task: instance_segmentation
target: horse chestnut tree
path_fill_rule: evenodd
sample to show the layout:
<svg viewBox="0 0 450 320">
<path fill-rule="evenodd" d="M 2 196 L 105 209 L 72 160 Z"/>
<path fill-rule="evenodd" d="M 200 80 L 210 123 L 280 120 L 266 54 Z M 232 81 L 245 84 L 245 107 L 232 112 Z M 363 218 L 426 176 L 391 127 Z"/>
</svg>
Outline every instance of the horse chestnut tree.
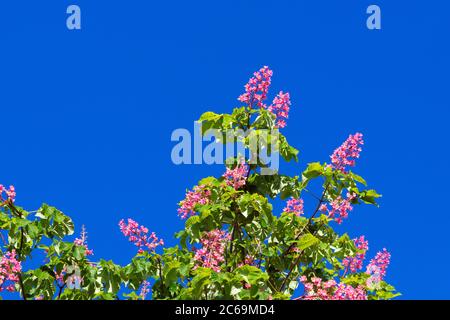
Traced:
<svg viewBox="0 0 450 320">
<path fill-rule="evenodd" d="M 333 229 L 333 225 L 343 223 L 355 206 L 362 204 L 374 205 L 380 196 L 374 189 L 368 189 L 366 181 L 352 170 L 362 150 L 363 136 L 359 133 L 352 134 L 330 155 L 330 161 L 309 163 L 298 176 L 290 176 L 275 172 L 263 172 L 267 165 L 258 155 L 263 148 L 260 143 L 251 143 L 252 137 L 261 137 L 265 134 L 265 148 L 280 155 L 287 162 L 297 159 L 298 152 L 279 131 L 286 126 L 291 104 L 289 93 L 280 92 L 270 105 L 266 104 L 272 73 L 268 67 L 263 67 L 252 76 L 239 99 L 243 106 L 235 109 L 229 114 L 204 113 L 199 120 L 204 135 L 208 130 L 215 130 L 219 135 L 233 133 L 235 141 L 243 145 L 248 155 L 239 155 L 227 160 L 223 176 L 205 178 L 187 192 L 185 198 L 179 204 L 178 215 L 185 220 L 185 228 L 177 233 L 178 245 L 166 248 L 162 239 L 131 218 L 119 222 L 119 227 L 125 238 L 137 247 L 136 254 L 127 265 L 123 266 L 104 260 L 94 261 L 93 249 L 89 248 L 84 227 L 80 237 L 72 241 L 66 239 L 75 232 L 72 219 L 59 210 L 44 203 L 37 211 L 27 211 L 16 204 L 16 192 L 13 186 L 7 188 L 0 185 L 0 291 L 16 292 L 17 297 L 26 299 L 252 299 L 344 300 L 391 299 L 399 294 L 384 280 L 391 256 L 385 248 L 366 262 L 368 242 L 363 235 L 352 240 L 347 234 L 340 235 Z M 25 263 L 37 250 L 46 258 L 36 269 L 25 269 Z M 274 212 L 272 203 L 275 198 L 285 202 L 285 209 Z M 309 188 L 312 183 L 321 185 L 320 194 L 314 195 Z M 313 205 L 307 207 L 307 201 L 314 201 Z"/>
</svg>

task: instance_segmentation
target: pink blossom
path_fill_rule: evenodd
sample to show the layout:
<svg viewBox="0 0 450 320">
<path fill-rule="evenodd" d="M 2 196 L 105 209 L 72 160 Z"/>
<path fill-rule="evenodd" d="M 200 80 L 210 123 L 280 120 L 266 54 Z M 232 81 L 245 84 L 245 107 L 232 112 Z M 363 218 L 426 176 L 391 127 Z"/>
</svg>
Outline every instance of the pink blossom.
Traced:
<svg viewBox="0 0 450 320">
<path fill-rule="evenodd" d="M 76 238 L 74 242 L 75 245 L 84 247 L 85 249 L 85 255 L 88 256 L 93 255 L 93 250 L 88 248 L 87 239 L 87 233 L 84 225 L 82 225 L 82 230 L 80 236 L 80 238 Z"/>
<path fill-rule="evenodd" d="M 9 201 L 13 202 L 15 201 L 16 195 L 15 187 L 11 185 L 9 188 L 7 188 L 0 184 L 0 201 L 4 202 L 5 201 Z M 3 198 L 2 195 L 4 192 L 6 195 L 6 199 Z"/>
<path fill-rule="evenodd" d="M 55 269 L 55 279 L 59 286 L 63 286 L 65 282 L 64 280 L 64 276 L 66 275 L 67 270 L 67 266 L 64 265 L 63 269 L 58 273 Z"/>
<path fill-rule="evenodd" d="M 246 255 L 246 256 L 242 262 L 238 264 L 238 268 L 239 267 L 246 265 L 254 266 L 256 263 L 255 259 L 254 257 L 250 255 Z"/>
<path fill-rule="evenodd" d="M 251 108 L 255 105 L 261 108 L 265 108 L 263 101 L 266 100 L 273 73 L 266 65 L 258 71 L 254 73 L 254 75 L 245 86 L 245 93 L 240 96 L 238 100 L 246 104 Z"/>
<path fill-rule="evenodd" d="M 344 258 L 343 263 L 343 265 L 353 273 L 357 271 L 362 269 L 362 265 L 365 258 L 366 251 L 368 250 L 368 241 L 364 239 L 366 238 L 364 236 L 360 236 L 360 237 L 353 240 L 356 247 L 360 252 L 356 253 L 354 257 L 348 257 Z"/>
<path fill-rule="evenodd" d="M 382 280 L 381 271 L 379 267 L 375 265 L 368 265 L 367 268 L 366 273 L 370 274 L 370 277 L 366 279 L 366 284 L 369 289 L 375 289 L 379 284 Z"/>
<path fill-rule="evenodd" d="M 193 190 L 187 192 L 184 200 L 179 203 L 180 207 L 178 210 L 178 214 L 180 215 L 182 219 L 186 219 L 189 216 L 195 215 L 195 207 L 198 205 L 204 205 L 208 203 L 211 192 L 207 189 L 205 185 L 201 185 L 199 186 L 195 186 Z"/>
<path fill-rule="evenodd" d="M 15 291 L 15 285 L 19 280 L 19 276 L 22 270 L 21 262 L 19 261 L 14 248 L 12 251 L 8 251 L 1 257 L 0 264 L 0 291 L 6 290 L 11 292 Z"/>
<path fill-rule="evenodd" d="M 283 91 L 280 91 L 278 95 L 274 98 L 272 105 L 268 107 L 268 110 L 276 115 L 277 121 L 276 126 L 279 128 L 284 128 L 286 125 L 285 119 L 288 119 L 288 115 L 290 110 L 291 101 L 290 103 L 290 97 L 289 93 L 283 93 Z"/>
<path fill-rule="evenodd" d="M 358 286 L 357 288 L 352 287 L 354 286 L 340 283 L 342 284 L 337 285 L 336 289 L 333 294 L 332 300 L 367 300 L 367 294 L 365 290 L 362 286 Z"/>
<path fill-rule="evenodd" d="M 146 297 L 150 291 L 150 283 L 148 281 L 144 280 L 142 283 L 140 293 L 139 295 L 142 300 L 145 300 Z"/>
<path fill-rule="evenodd" d="M 301 199 L 292 198 L 288 200 L 286 206 L 283 210 L 283 212 L 290 213 L 295 213 L 295 215 L 299 216 L 303 214 L 304 212 L 304 201 Z"/>
<path fill-rule="evenodd" d="M 351 202 L 358 196 L 354 193 L 347 193 L 347 199 L 343 198 L 340 196 L 333 200 L 330 205 L 331 206 L 330 210 L 327 205 L 321 205 L 320 210 L 324 212 L 328 211 L 328 216 L 332 218 L 339 224 L 340 224 L 348 217 L 348 213 L 353 210 Z"/>
<path fill-rule="evenodd" d="M 195 253 L 194 260 L 197 261 L 198 265 L 199 266 L 212 269 L 217 272 L 221 271 L 220 265 L 224 260 L 224 252 L 229 241 L 230 241 L 231 237 L 226 231 L 216 229 L 209 232 L 206 232 L 201 239 L 200 242 L 202 246 L 200 249 L 195 249 Z"/>
<path fill-rule="evenodd" d="M 355 133 L 354 135 L 350 135 L 344 143 L 334 151 L 330 158 L 331 158 L 332 166 L 333 168 L 342 172 L 346 173 L 347 166 L 352 167 L 355 165 L 355 159 L 359 158 L 360 154 L 362 150 L 360 146 L 364 144 L 363 137 L 362 133 Z"/>
<path fill-rule="evenodd" d="M 156 247 L 164 245 L 164 241 L 158 238 L 154 232 L 149 234 L 149 230 L 145 226 L 141 226 L 135 221 L 129 218 L 126 223 L 123 219 L 119 222 L 120 229 L 124 236 L 128 237 L 129 241 L 139 248 L 138 253 L 143 253 L 144 249 L 150 251 L 155 251 Z"/>
<path fill-rule="evenodd" d="M 254 73 L 254 75 L 245 86 L 245 93 L 240 96 L 238 100 L 246 104 L 251 108 L 254 106 L 265 109 L 276 115 L 276 128 L 283 128 L 286 126 L 286 122 L 290 109 L 291 102 L 289 93 L 284 93 L 280 91 L 273 101 L 271 105 L 267 106 L 264 102 L 267 98 L 268 91 L 270 86 L 273 73 L 266 65 L 258 71 Z"/>
<path fill-rule="evenodd" d="M 385 277 L 386 273 L 386 271 L 390 263 L 391 254 L 384 248 L 383 249 L 383 250 L 377 253 L 375 257 L 372 259 L 367 267 L 367 269 L 366 273 L 371 274 L 378 273 L 381 280 Z"/>
<path fill-rule="evenodd" d="M 317 277 L 313 277 L 312 279 L 311 277 L 311 282 L 316 286 L 320 286 L 322 282 L 322 279 Z"/>
<path fill-rule="evenodd" d="M 317 277 L 313 277 L 309 283 L 306 277 L 302 276 L 300 280 L 304 286 L 305 290 L 304 294 L 302 298 L 305 300 L 367 300 L 367 294 L 363 287 L 359 285 L 356 289 L 352 286 L 341 283 L 338 284 L 335 280 L 331 279 L 327 281 L 323 281 L 323 280 Z"/>
<path fill-rule="evenodd" d="M 231 186 L 237 190 L 242 187 L 246 184 L 247 176 L 248 176 L 249 168 L 244 159 L 241 159 L 239 164 L 233 169 L 227 168 L 225 174 L 224 172 L 223 176 L 225 179 L 227 185 Z"/>
<path fill-rule="evenodd" d="M 321 204 L 319 208 L 319 211 L 324 212 L 324 213 L 328 211 L 328 208 L 326 204 Z"/>
</svg>

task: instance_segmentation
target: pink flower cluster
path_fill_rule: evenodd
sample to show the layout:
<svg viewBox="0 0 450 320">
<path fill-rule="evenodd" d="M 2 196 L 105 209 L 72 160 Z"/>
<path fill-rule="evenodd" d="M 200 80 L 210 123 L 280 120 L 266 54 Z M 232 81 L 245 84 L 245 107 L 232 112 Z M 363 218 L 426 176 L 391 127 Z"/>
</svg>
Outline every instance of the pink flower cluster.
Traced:
<svg viewBox="0 0 450 320">
<path fill-rule="evenodd" d="M 279 92 L 269 107 L 266 106 L 263 101 L 267 99 L 267 92 L 268 94 L 273 72 L 266 65 L 253 74 L 253 76 L 245 86 L 245 93 L 240 96 L 238 100 L 246 104 L 251 108 L 255 105 L 261 108 L 266 109 L 276 115 L 277 120 L 276 127 L 281 128 L 286 127 L 286 120 L 288 117 L 291 104 L 291 99 L 288 93 Z"/>
<path fill-rule="evenodd" d="M 217 229 L 211 231 L 204 234 L 200 241 L 202 246 L 200 249 L 196 249 L 195 252 L 194 260 L 198 262 L 198 266 L 212 269 L 217 272 L 221 271 L 220 265 L 224 260 L 224 252 L 226 248 L 227 244 L 231 238 L 229 234 L 225 231 Z"/>
<path fill-rule="evenodd" d="M 291 102 L 290 101 L 290 97 L 289 93 L 283 93 L 283 91 L 280 91 L 278 95 L 274 98 L 272 105 L 268 107 L 268 111 L 269 111 L 275 114 L 277 118 L 277 121 L 276 126 L 279 128 L 284 128 L 286 125 L 286 119 L 288 118 L 288 114 L 290 109 Z"/>
<path fill-rule="evenodd" d="M 347 193 L 347 198 L 345 199 L 340 196 L 333 200 L 330 205 L 331 206 L 330 210 L 326 204 L 322 204 L 319 209 L 320 211 L 324 212 L 328 212 L 328 216 L 334 219 L 338 224 L 342 223 L 344 219 L 348 217 L 348 213 L 353 210 L 351 202 L 358 196 L 354 193 Z"/>
<path fill-rule="evenodd" d="M 223 176 L 225 179 L 227 185 L 231 186 L 235 189 L 237 190 L 242 187 L 246 184 L 247 176 L 248 176 L 249 168 L 244 159 L 241 159 L 239 164 L 233 169 L 227 168 L 225 174 L 224 172 Z"/>
<path fill-rule="evenodd" d="M 355 288 L 349 285 L 343 284 L 341 283 L 339 284 L 334 280 L 323 281 L 321 278 L 315 277 L 311 278 L 311 282 L 309 282 L 305 276 L 301 276 L 300 281 L 304 284 L 305 292 L 303 298 L 305 300 L 367 300 L 367 295 L 363 287 L 359 286 Z"/>
<path fill-rule="evenodd" d="M 254 75 L 245 86 L 245 93 L 240 96 L 238 100 L 246 104 L 251 108 L 256 105 L 260 108 L 266 109 L 276 115 L 277 120 L 276 125 L 279 128 L 284 128 L 286 125 L 286 121 L 290 108 L 291 102 L 289 93 L 284 93 L 281 90 L 277 95 L 270 106 L 265 105 L 264 102 L 267 98 L 268 91 L 270 86 L 273 73 L 266 65 L 258 71 L 254 73 Z"/>
<path fill-rule="evenodd" d="M 139 295 L 142 300 L 145 300 L 146 296 L 149 294 L 150 290 L 150 283 L 147 281 L 145 279 L 142 283 L 140 293 Z"/>
<path fill-rule="evenodd" d="M 80 238 L 76 238 L 74 241 L 74 244 L 78 246 L 81 246 L 85 248 L 85 255 L 88 256 L 93 255 L 93 250 L 88 248 L 87 239 L 87 233 L 84 225 L 82 225 L 82 230 L 80 236 Z"/>
<path fill-rule="evenodd" d="M 207 189 L 205 185 L 201 185 L 199 186 L 195 186 L 193 190 L 186 193 L 185 199 L 180 202 L 180 207 L 177 211 L 181 218 L 184 219 L 190 216 L 195 215 L 195 207 L 198 205 L 204 205 L 208 203 L 211 192 Z"/>
<path fill-rule="evenodd" d="M 238 264 L 238 267 L 241 267 L 245 265 L 253 266 L 256 265 L 256 262 L 254 257 L 250 255 L 246 255 L 244 259 L 245 260 Z"/>
<path fill-rule="evenodd" d="M 300 280 L 304 286 L 304 297 L 303 295 L 304 300 L 331 300 L 333 290 L 336 286 L 336 281 L 332 280 L 324 281 L 320 278 L 316 277 L 311 278 L 311 282 L 308 281 L 306 276 L 301 276 Z"/>
<path fill-rule="evenodd" d="M 355 159 L 359 158 L 360 153 L 362 150 L 360 146 L 364 144 L 363 137 L 362 133 L 355 133 L 354 135 L 350 135 L 344 143 L 334 151 L 330 158 L 331 158 L 332 166 L 333 168 L 342 172 L 346 173 L 347 166 L 353 167 L 355 164 Z"/>
<path fill-rule="evenodd" d="M 356 253 L 357 254 L 353 257 L 346 257 L 343 261 L 343 265 L 349 270 L 353 273 L 357 271 L 362 269 L 363 262 L 365 258 L 365 255 L 368 249 L 368 242 L 363 235 L 358 238 L 354 239 L 354 243 L 357 249 L 361 251 L 362 252 Z"/>
<path fill-rule="evenodd" d="M 65 276 L 67 271 L 67 267 L 65 265 L 59 274 L 55 269 L 55 279 L 57 282 L 59 286 L 63 286 L 65 284 L 64 277 Z"/>
<path fill-rule="evenodd" d="M 357 286 L 359 287 L 355 288 L 353 286 L 340 283 L 336 288 L 333 295 L 333 299 L 331 300 L 367 300 L 367 294 L 365 290 L 362 286 Z"/>
<path fill-rule="evenodd" d="M 245 86 L 245 93 L 240 96 L 238 100 L 248 105 L 250 108 L 256 105 L 261 108 L 265 108 L 263 101 L 267 98 L 268 90 L 271 83 L 271 79 L 273 72 L 266 65 L 258 71 L 254 73 L 254 75 Z"/>
<path fill-rule="evenodd" d="M 15 285 L 19 280 L 19 275 L 22 270 L 21 262 L 17 258 L 15 250 L 6 252 L 1 258 L 0 263 L 0 291 L 6 290 L 11 292 L 15 291 Z"/>
<path fill-rule="evenodd" d="M 9 188 L 7 188 L 0 184 L 0 201 L 4 202 L 5 201 L 9 201 L 13 202 L 15 201 L 16 195 L 15 187 L 11 185 Z M 6 195 L 6 199 L 3 199 L 3 198 L 2 194 L 5 193 Z"/>
<path fill-rule="evenodd" d="M 290 213 L 295 213 L 295 215 L 299 216 L 303 214 L 304 212 L 304 203 L 303 199 L 300 199 L 292 198 L 288 200 L 286 206 L 283 210 L 283 212 Z"/>
<path fill-rule="evenodd" d="M 122 219 L 119 224 L 120 229 L 124 236 L 128 237 L 129 241 L 132 242 L 139 248 L 138 253 L 144 253 L 144 248 L 149 251 L 155 251 L 156 247 L 164 245 L 164 241 L 158 238 L 153 231 L 150 235 L 148 229 L 144 226 L 140 226 L 137 222 L 131 219 L 127 219 L 128 224 Z"/>
<path fill-rule="evenodd" d="M 367 267 L 366 273 L 373 275 L 373 274 L 377 274 L 377 275 L 380 279 L 381 280 L 385 277 L 387 268 L 388 268 L 390 261 L 391 256 L 389 252 L 384 248 L 383 249 L 383 250 L 377 253 L 375 257 L 372 259 Z"/>
</svg>

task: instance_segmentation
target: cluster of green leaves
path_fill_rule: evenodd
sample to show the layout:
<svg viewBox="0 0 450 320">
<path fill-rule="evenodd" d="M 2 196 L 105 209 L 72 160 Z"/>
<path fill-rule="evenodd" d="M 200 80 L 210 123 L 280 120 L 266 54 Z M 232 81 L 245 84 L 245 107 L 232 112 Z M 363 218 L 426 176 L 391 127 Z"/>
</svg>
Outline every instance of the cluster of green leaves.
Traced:
<svg viewBox="0 0 450 320">
<path fill-rule="evenodd" d="M 176 234 L 180 245 L 163 249 L 161 253 L 145 252 L 136 255 L 128 265 L 122 266 L 103 260 L 94 263 L 86 255 L 85 248 L 65 239 L 74 233 L 74 227 L 71 219 L 55 208 L 45 205 L 32 214 L 8 202 L 2 203 L 0 214 L 0 229 L 8 234 L 3 246 L 4 251 L 15 249 L 23 263 L 33 258 L 35 251 L 40 251 L 45 260 L 37 269 L 23 270 L 16 288 L 24 299 L 141 299 L 139 289 L 143 282 L 149 279 L 152 284 L 152 299 L 291 299 L 300 284 L 299 278 L 316 276 L 324 280 L 337 279 L 346 284 L 365 287 L 370 299 L 389 299 L 396 296 L 395 289 L 383 281 L 375 287 L 367 287 L 368 275 L 363 272 L 345 275 L 342 259 L 359 253 L 348 234 L 339 235 L 332 227 L 333 220 L 318 211 L 320 204 L 331 202 L 347 191 L 356 194 L 353 204 L 375 204 L 380 195 L 374 189 L 366 189 L 367 183 L 363 178 L 353 172 L 343 173 L 324 163 L 310 163 L 304 171 L 293 177 L 276 173 L 269 175 L 260 174 L 265 165 L 262 161 L 252 165 L 244 187 L 237 190 L 225 183 L 224 178 L 208 177 L 198 182 L 210 191 L 209 202 L 195 207 L 196 214 L 186 220 L 184 229 Z M 286 138 L 275 128 L 275 116 L 266 110 L 241 107 L 228 114 L 205 113 L 200 118 L 203 134 L 207 134 L 210 128 L 220 133 L 217 142 L 223 142 L 231 135 L 248 149 L 251 156 L 257 158 L 262 149 L 271 152 L 277 152 L 287 161 L 298 160 L 298 150 L 289 145 Z M 227 230 L 231 239 L 226 245 L 223 263 L 220 267 L 220 272 L 199 265 L 194 258 L 195 250 L 205 233 L 216 229 Z M 322 185 L 321 196 L 317 196 L 317 209 L 302 216 L 287 212 L 279 214 L 273 212 L 272 199 L 300 198 L 307 192 L 312 181 L 318 181 Z M 73 275 L 79 276 L 82 281 L 73 285 Z M 260 144 L 255 145 L 250 142 L 256 135 Z M 238 163 L 237 158 L 229 165 L 233 167 Z"/>
<path fill-rule="evenodd" d="M 239 108 L 235 108 L 231 114 L 217 114 L 213 112 L 206 112 L 200 118 L 202 134 L 205 135 L 211 134 L 216 136 L 216 141 L 223 143 L 230 142 L 241 143 L 248 149 L 251 156 L 257 163 L 258 166 L 265 167 L 264 161 L 260 161 L 264 150 L 269 157 L 273 153 L 277 152 L 282 156 L 285 161 L 298 160 L 298 150 L 290 146 L 285 136 L 279 132 L 275 125 L 276 118 L 274 114 L 264 109 L 249 109 L 244 106 Z"/>
<path fill-rule="evenodd" d="M 23 270 L 16 285 L 16 290 L 25 299 L 115 299 L 124 292 L 129 298 L 139 298 L 136 292 L 143 281 L 148 278 L 150 274 L 156 274 L 155 268 L 158 255 L 146 253 L 135 257 L 130 264 L 124 267 L 115 264 L 111 261 L 101 260 L 97 262 L 90 261 L 86 255 L 86 248 L 64 239 L 74 233 L 74 225 L 70 217 L 53 207 L 44 204 L 36 211 L 30 213 L 8 201 L 0 205 L 0 227 L 2 231 L 2 254 L 14 250 L 23 267 L 27 264 L 40 266 L 34 269 Z M 5 230 L 7 234 L 7 240 L 4 236 Z"/>
</svg>

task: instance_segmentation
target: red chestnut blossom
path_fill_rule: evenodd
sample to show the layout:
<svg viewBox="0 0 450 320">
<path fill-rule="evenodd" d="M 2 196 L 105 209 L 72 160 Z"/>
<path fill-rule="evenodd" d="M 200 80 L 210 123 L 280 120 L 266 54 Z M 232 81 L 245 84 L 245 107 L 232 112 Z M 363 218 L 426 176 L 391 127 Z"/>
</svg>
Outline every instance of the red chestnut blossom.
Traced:
<svg viewBox="0 0 450 320">
<path fill-rule="evenodd" d="M 333 168 L 342 172 L 346 173 L 347 166 L 353 167 L 355 164 L 355 159 L 359 158 L 360 153 L 362 150 L 360 146 L 364 144 L 363 137 L 362 133 L 355 133 L 354 135 L 350 135 L 344 143 L 334 151 L 332 155 L 330 156 Z"/>
<path fill-rule="evenodd" d="M 321 204 L 319 208 L 319 211 L 324 213 L 328 211 L 328 209 L 327 204 Z"/>
<path fill-rule="evenodd" d="M 340 196 L 333 200 L 330 205 L 332 209 L 329 209 L 327 205 L 323 204 L 320 207 L 320 211 L 324 212 L 328 212 L 328 216 L 334 219 L 338 224 L 342 223 L 344 219 L 348 217 L 348 213 L 353 210 L 351 203 L 357 196 L 355 193 L 347 193 L 347 198 L 345 199 Z"/>
<path fill-rule="evenodd" d="M 304 212 L 304 203 L 302 199 L 298 199 L 292 198 L 287 201 L 287 205 L 286 206 L 283 210 L 283 212 L 291 213 L 295 213 L 298 216 L 302 215 Z"/>
<path fill-rule="evenodd" d="M 364 236 L 360 236 L 360 237 L 353 240 L 357 249 L 362 251 L 358 253 L 353 257 L 346 257 L 342 262 L 345 267 L 349 270 L 354 273 L 355 272 L 362 269 L 362 265 L 365 258 L 366 251 L 368 250 L 368 241 L 364 239 L 366 238 Z"/>
<path fill-rule="evenodd" d="M 246 255 L 246 256 L 242 262 L 238 264 L 238 267 L 243 267 L 241 266 L 248 265 L 252 266 L 256 265 L 256 262 L 254 257 L 250 255 Z"/>
<path fill-rule="evenodd" d="M 139 295 L 142 300 L 145 300 L 146 297 L 150 291 L 150 283 L 148 281 L 144 280 L 142 283 L 140 293 Z"/>
<path fill-rule="evenodd" d="M 275 114 L 277 118 L 277 121 L 276 126 L 279 128 L 284 128 L 286 125 L 285 119 L 288 119 L 288 115 L 290 108 L 291 103 L 290 101 L 290 97 L 289 93 L 283 93 L 283 91 L 280 91 L 278 95 L 274 98 L 272 105 L 268 107 L 268 111 L 269 111 Z"/>
<path fill-rule="evenodd" d="M 65 282 L 64 280 L 64 276 L 65 276 L 67 271 L 67 267 L 65 265 L 62 270 L 59 273 L 55 271 L 55 279 L 58 285 L 59 286 L 63 286 Z"/>
<path fill-rule="evenodd" d="M 158 238 L 153 231 L 150 235 L 148 229 L 144 226 L 140 226 L 137 222 L 131 219 L 127 219 L 128 224 L 122 219 L 119 223 L 120 229 L 124 236 L 129 237 L 128 240 L 136 245 L 139 248 L 138 253 L 143 253 L 144 249 L 150 251 L 155 251 L 156 247 L 164 245 L 164 241 Z"/>
<path fill-rule="evenodd" d="M 332 295 L 332 289 L 336 286 L 336 282 L 333 280 L 324 281 L 320 278 L 316 277 L 311 278 L 311 282 L 308 282 L 306 276 L 301 276 L 300 281 L 304 286 L 304 294 L 302 298 L 305 300 L 330 300 Z"/>
<path fill-rule="evenodd" d="M 195 215 L 195 207 L 198 205 L 204 205 L 208 203 L 211 192 L 207 189 L 205 185 L 202 185 L 194 187 L 193 191 L 189 191 L 187 192 L 184 200 L 179 203 L 180 207 L 178 210 L 178 213 L 183 220 L 189 216 Z"/>
<path fill-rule="evenodd" d="M 249 168 L 244 159 L 241 159 L 239 164 L 233 169 L 227 168 L 225 174 L 224 172 L 223 176 L 225 179 L 227 185 L 234 187 L 236 190 L 242 187 L 246 184 L 247 176 L 248 176 Z"/>
<path fill-rule="evenodd" d="M 248 105 L 250 108 L 256 105 L 261 108 L 265 108 L 266 107 L 263 102 L 267 97 L 268 90 L 271 83 L 271 79 L 273 72 L 266 65 L 258 71 L 254 73 L 254 75 L 245 86 L 245 93 L 240 96 L 238 100 Z"/>
<path fill-rule="evenodd" d="M 270 106 L 265 105 L 263 101 L 267 99 L 268 90 L 270 86 L 273 73 L 266 65 L 258 71 L 254 73 L 254 75 L 245 86 L 245 93 L 240 96 L 238 100 L 246 104 L 251 108 L 255 106 L 266 109 L 275 115 L 277 120 L 276 123 L 276 127 L 283 128 L 286 126 L 286 121 L 291 105 L 289 93 L 284 93 L 281 90 L 277 95 Z"/>
<path fill-rule="evenodd" d="M 337 284 L 335 280 L 324 281 L 320 278 L 316 277 L 311 278 L 311 282 L 308 282 L 306 276 L 301 276 L 300 281 L 304 284 L 305 292 L 302 298 L 305 300 L 367 300 L 367 295 L 363 287 L 359 286 L 355 288 L 349 285 L 343 284 L 344 283 Z"/>
<path fill-rule="evenodd" d="M 371 289 L 376 288 L 378 284 L 382 281 L 385 276 L 387 268 L 390 262 L 390 254 L 385 248 L 380 252 L 378 252 L 374 258 L 370 262 L 365 272 L 371 276 L 366 280 L 366 285 Z"/>
<path fill-rule="evenodd" d="M 367 294 L 365 290 L 362 286 L 357 286 L 359 287 L 355 288 L 353 286 L 340 283 L 337 287 L 333 295 L 333 296 L 332 300 L 367 300 Z"/>
<path fill-rule="evenodd" d="M 16 194 L 15 187 L 11 185 L 9 188 L 5 188 L 4 186 L 0 184 L 0 201 L 9 201 L 14 202 L 16 197 Z M 4 191 L 5 195 L 6 193 L 6 199 L 3 199 L 2 195 Z"/>
<path fill-rule="evenodd" d="M 88 248 L 87 239 L 87 233 L 84 225 L 82 225 L 82 230 L 80 236 L 80 238 L 76 238 L 74 242 L 75 245 L 79 246 L 83 246 L 85 249 L 85 255 L 88 256 L 93 255 L 93 250 Z"/>
<path fill-rule="evenodd" d="M 21 262 L 17 258 L 15 250 L 6 252 L 1 258 L 0 263 L 0 291 L 6 290 L 11 292 L 15 291 L 15 285 L 19 280 L 19 275 L 22 270 Z"/>
<path fill-rule="evenodd" d="M 202 248 L 195 250 L 194 260 L 196 260 L 199 266 L 212 269 L 217 272 L 220 272 L 220 265 L 224 260 L 224 252 L 227 245 L 231 238 L 229 234 L 225 231 L 217 229 L 211 231 L 204 234 L 200 241 Z"/>
</svg>

